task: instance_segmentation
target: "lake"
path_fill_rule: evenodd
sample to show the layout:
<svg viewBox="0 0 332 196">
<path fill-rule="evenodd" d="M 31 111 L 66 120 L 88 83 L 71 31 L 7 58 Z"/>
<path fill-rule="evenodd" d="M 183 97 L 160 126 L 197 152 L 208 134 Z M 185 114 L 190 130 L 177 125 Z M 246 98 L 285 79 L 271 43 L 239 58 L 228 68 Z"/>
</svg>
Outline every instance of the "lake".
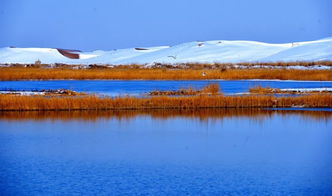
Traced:
<svg viewBox="0 0 332 196">
<path fill-rule="evenodd" d="M 203 109 L 196 110 L 109 111 L 41 112 L 0 112 L 0 185 L 1 195 L 332 195 L 332 112 L 328 110 L 279 110 Z M 113 81 L 108 84 L 113 84 L 120 81 Z"/>
<path fill-rule="evenodd" d="M 152 80 L 48 80 L 44 81 L 0 81 L 0 90 L 23 90 L 28 91 L 35 90 L 58 89 L 67 89 L 80 92 L 95 93 L 110 96 L 130 95 L 135 96 L 139 96 L 145 93 L 155 90 L 177 90 L 181 88 L 186 88 L 190 87 L 197 88 L 201 88 L 210 83 L 218 83 L 222 91 L 226 95 L 231 95 L 237 93 L 247 92 L 250 87 L 258 86 L 276 88 L 332 88 L 332 82 L 326 81 L 302 81 L 258 80 L 204 80 L 182 81 L 170 81 L 164 80 L 160 81 Z"/>
</svg>

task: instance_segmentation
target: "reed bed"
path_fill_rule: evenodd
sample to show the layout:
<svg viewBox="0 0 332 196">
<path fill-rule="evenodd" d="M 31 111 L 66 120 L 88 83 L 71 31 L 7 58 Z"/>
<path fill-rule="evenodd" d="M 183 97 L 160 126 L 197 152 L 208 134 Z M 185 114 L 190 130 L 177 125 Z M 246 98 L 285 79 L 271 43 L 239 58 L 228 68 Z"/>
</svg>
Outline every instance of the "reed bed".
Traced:
<svg viewBox="0 0 332 196">
<path fill-rule="evenodd" d="M 105 98 L 94 96 L 60 97 L 30 96 L 0 95 L 0 111 L 11 110 L 21 111 L 28 110 L 115 110 L 130 109 L 134 110 L 141 109 L 188 109 L 211 108 L 260 108 L 283 107 L 332 107 L 332 95 L 328 94 L 314 94 L 295 97 L 280 97 L 260 95 L 261 96 L 221 96 L 217 95 L 213 96 L 204 95 L 200 96 L 180 97 L 175 97 L 163 96 L 142 98 L 132 97 Z"/>
<path fill-rule="evenodd" d="M 148 95 L 153 96 L 176 96 L 174 95 L 183 96 L 202 95 L 220 95 L 223 93 L 219 92 L 219 84 L 217 83 L 212 83 L 207 85 L 201 89 L 195 89 L 191 87 L 173 91 L 161 91 L 157 90 L 149 92 Z"/>
<path fill-rule="evenodd" d="M 255 87 L 250 87 L 249 89 L 249 93 L 256 94 L 272 94 L 281 93 L 280 89 L 276 88 L 265 87 L 257 86 L 253 86 Z"/>
<path fill-rule="evenodd" d="M 268 79 L 291 80 L 305 80 L 328 81 L 332 81 L 332 69 L 328 70 L 309 70 L 287 69 L 228 69 L 224 70 L 220 69 L 174 69 L 156 68 L 152 69 L 144 68 L 116 68 L 94 69 L 83 69 L 53 68 L 32 68 L 10 67 L 0 68 L 0 80 L 4 81 L 17 80 L 39 80 L 62 79 L 74 79 L 78 80 L 95 79 L 114 79 L 133 80 L 137 79 L 156 80 L 194 80 L 217 79 L 235 80 L 238 79 Z"/>
</svg>

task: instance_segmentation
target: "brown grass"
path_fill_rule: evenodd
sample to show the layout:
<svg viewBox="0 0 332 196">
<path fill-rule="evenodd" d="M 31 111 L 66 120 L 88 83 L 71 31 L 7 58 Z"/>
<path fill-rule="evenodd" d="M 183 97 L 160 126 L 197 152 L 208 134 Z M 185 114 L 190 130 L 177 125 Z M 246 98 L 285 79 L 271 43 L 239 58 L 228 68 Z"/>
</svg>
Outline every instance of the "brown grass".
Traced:
<svg viewBox="0 0 332 196">
<path fill-rule="evenodd" d="M 157 90 L 149 92 L 148 95 L 153 96 L 170 96 L 179 95 L 183 96 L 194 95 L 217 95 L 217 94 L 221 95 L 221 93 L 219 93 L 219 84 L 217 83 L 213 83 L 207 85 L 201 89 L 197 90 L 191 87 L 173 91 L 161 91 Z"/>
<path fill-rule="evenodd" d="M 206 94 L 210 94 L 215 95 L 219 93 L 219 84 L 217 83 L 211 83 L 213 84 L 209 84 L 206 86 L 201 90 L 202 92 L 202 93 Z"/>
<path fill-rule="evenodd" d="M 93 96 L 63 97 L 24 96 L 6 95 L 0 95 L 0 110 L 110 110 L 133 109 L 187 109 L 210 108 L 254 108 L 277 107 L 332 107 L 332 95 L 328 94 L 315 94 L 313 95 L 309 95 L 294 97 L 257 96 L 208 96 L 172 97 L 168 97 L 164 96 L 160 97 L 138 98 L 132 97 L 104 98 Z"/>
<path fill-rule="evenodd" d="M 259 86 L 256 86 L 249 88 L 249 93 L 256 94 L 274 94 L 281 93 L 280 89 L 276 88 L 264 87 Z"/>
<path fill-rule="evenodd" d="M 29 79 L 37 80 L 60 79 L 75 79 L 79 80 L 92 79 L 130 79 L 128 80 L 137 79 L 160 80 L 187 80 L 222 79 L 232 80 L 233 79 L 269 79 L 292 80 L 307 80 L 328 81 L 332 81 L 332 70 L 298 70 L 292 69 L 288 70 L 284 69 L 229 69 L 225 70 L 213 69 L 171 69 L 157 68 L 153 69 L 143 68 L 121 68 L 89 69 L 77 69 L 79 70 L 60 68 L 32 68 L 10 67 L 8 68 L 0 68 L 0 80 L 31 80 Z"/>
</svg>

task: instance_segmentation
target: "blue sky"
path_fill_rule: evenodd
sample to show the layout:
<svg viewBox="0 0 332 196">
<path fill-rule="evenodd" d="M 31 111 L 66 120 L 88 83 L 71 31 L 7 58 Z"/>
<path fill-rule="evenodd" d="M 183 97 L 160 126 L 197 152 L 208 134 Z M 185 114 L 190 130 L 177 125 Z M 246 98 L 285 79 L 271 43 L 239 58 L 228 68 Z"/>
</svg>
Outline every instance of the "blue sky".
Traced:
<svg viewBox="0 0 332 196">
<path fill-rule="evenodd" d="M 166 45 L 174 45 L 182 42 L 223 39 L 228 40 L 252 40 L 276 43 L 311 40 L 332 36 L 332 1 L 324 0 L 190 0 L 76 0 L 0 0 L 0 47 L 12 46 L 23 47 L 51 47 L 88 50 L 102 49 L 106 50 L 120 48 Z"/>
</svg>

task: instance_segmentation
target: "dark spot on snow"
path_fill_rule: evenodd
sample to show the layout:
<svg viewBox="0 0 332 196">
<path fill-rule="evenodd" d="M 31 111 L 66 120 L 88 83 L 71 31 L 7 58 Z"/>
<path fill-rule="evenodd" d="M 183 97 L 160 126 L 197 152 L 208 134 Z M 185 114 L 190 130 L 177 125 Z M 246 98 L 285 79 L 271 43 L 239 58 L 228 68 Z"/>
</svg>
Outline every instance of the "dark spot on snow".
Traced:
<svg viewBox="0 0 332 196">
<path fill-rule="evenodd" d="M 68 58 L 73 59 L 79 59 L 80 57 L 78 53 L 79 52 L 81 51 L 77 50 L 73 50 L 61 49 L 57 49 L 59 53 Z"/>
<path fill-rule="evenodd" d="M 135 48 L 135 50 L 148 50 L 150 49 L 142 48 Z"/>
</svg>

